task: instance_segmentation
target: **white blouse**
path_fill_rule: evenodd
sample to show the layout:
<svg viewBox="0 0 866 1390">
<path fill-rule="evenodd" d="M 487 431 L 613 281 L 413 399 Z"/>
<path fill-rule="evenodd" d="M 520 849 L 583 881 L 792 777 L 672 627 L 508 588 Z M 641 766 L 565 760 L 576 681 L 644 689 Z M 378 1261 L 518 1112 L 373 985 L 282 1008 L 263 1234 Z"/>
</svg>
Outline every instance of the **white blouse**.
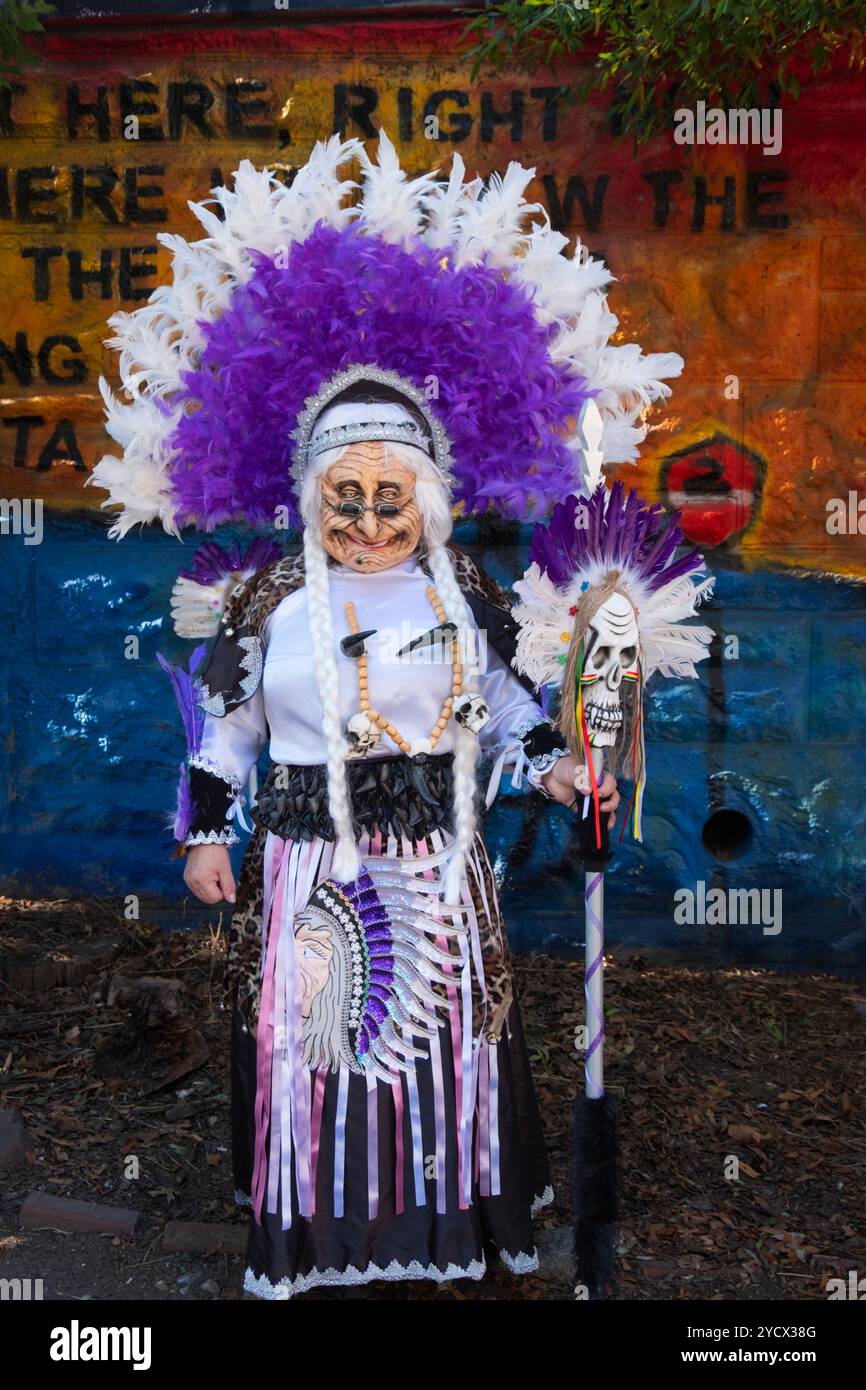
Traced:
<svg viewBox="0 0 866 1390">
<path fill-rule="evenodd" d="M 336 645 L 339 711 L 343 727 L 360 709 L 357 660 L 343 655 L 338 642 L 350 632 L 344 605 L 352 600 L 361 632 L 375 628 L 375 635 L 366 640 L 370 705 L 382 713 L 408 741 L 429 737 L 452 686 L 451 654 L 440 647 L 398 656 L 401 648 L 439 623 L 425 592 L 432 581 L 414 557 L 400 565 L 364 576 L 339 565 L 329 570 L 330 596 Z M 322 706 L 316 681 L 305 586 L 284 598 L 268 617 L 261 633 L 265 657 L 262 680 L 254 696 L 221 718 L 206 715 L 200 754 L 202 761 L 243 785 L 270 733 L 270 760 L 285 765 L 310 765 L 326 763 Z M 524 765 L 519 734 L 545 719 L 540 708 L 515 675 L 487 643 L 474 621 L 471 638 L 477 645 L 479 689 L 491 712 L 479 735 L 482 752 L 498 759 L 499 766 Z M 450 719 L 436 746 L 436 752 L 451 752 L 455 745 L 455 722 Z M 385 734 L 369 757 L 394 756 L 399 750 Z M 539 786 L 539 779 L 529 769 L 530 781 Z"/>
</svg>

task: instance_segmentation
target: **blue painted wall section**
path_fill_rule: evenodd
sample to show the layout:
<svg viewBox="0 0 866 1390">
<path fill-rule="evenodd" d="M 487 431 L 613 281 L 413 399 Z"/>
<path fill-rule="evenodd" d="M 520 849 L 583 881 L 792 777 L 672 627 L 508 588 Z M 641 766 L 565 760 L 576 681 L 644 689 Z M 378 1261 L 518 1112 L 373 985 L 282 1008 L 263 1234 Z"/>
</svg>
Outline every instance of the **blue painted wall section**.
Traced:
<svg viewBox="0 0 866 1390">
<path fill-rule="evenodd" d="M 649 774 L 642 846 L 624 839 L 608 872 L 607 914 L 611 940 L 690 951 L 698 961 L 727 955 L 746 961 L 850 965 L 866 957 L 866 816 L 863 794 L 866 687 L 866 586 L 852 581 L 728 569 L 717 554 L 711 561 L 719 579 L 708 621 L 740 641 L 737 661 L 715 653 L 697 682 L 658 681 L 650 690 L 647 722 Z M 0 536 L 0 635 L 5 653 L 0 770 L 7 793 L 2 804 L 0 887 L 15 894 L 75 892 L 160 898 L 169 910 L 180 906 L 185 892 L 168 825 L 183 741 L 172 692 L 155 659 L 156 650 L 184 663 L 194 645 L 174 637 L 168 599 L 179 566 L 189 563 L 199 540 L 180 543 L 156 532 L 109 542 L 103 522 L 82 516 L 46 519 L 43 544 L 27 547 L 20 537 Z M 582 940 L 582 875 L 570 851 L 568 814 L 508 788 L 487 820 L 488 843 L 505 883 L 510 938 L 515 949 L 576 947 Z M 674 893 L 700 881 L 710 886 L 783 890 L 783 930 L 766 936 L 760 926 L 676 926 Z M 526 564 L 528 531 L 469 523 L 456 535 L 501 582 L 510 583 Z M 740 857 L 720 861 L 701 840 L 709 816 L 722 809 L 741 812 L 752 834 Z M 139 660 L 124 658 L 126 638 L 139 638 Z M 226 528 L 215 537 L 224 542 L 246 533 Z"/>
</svg>

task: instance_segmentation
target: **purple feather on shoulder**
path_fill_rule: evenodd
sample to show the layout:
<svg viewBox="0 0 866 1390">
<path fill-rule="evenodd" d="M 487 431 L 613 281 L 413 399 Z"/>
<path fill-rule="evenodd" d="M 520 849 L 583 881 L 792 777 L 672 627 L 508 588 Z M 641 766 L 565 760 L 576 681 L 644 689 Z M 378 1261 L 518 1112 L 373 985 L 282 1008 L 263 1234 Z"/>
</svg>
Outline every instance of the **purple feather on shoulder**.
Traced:
<svg viewBox="0 0 866 1390">
<path fill-rule="evenodd" d="M 254 572 L 266 567 L 281 557 L 282 549 L 278 542 L 266 537 L 255 537 L 244 552 L 236 540 L 228 548 L 214 542 L 205 542 L 196 552 L 191 566 L 179 569 L 178 575 L 201 585 L 210 585 L 232 573 Z"/>
<path fill-rule="evenodd" d="M 203 642 L 194 649 L 190 656 L 187 669 L 180 666 L 172 666 L 158 651 L 157 660 L 171 682 L 180 712 L 187 746 L 187 759 L 199 752 L 204 722 L 204 713 L 197 704 L 197 685 L 195 674 L 203 659 L 207 648 Z M 173 825 L 173 831 L 176 842 L 183 843 L 195 816 L 195 807 L 192 799 L 187 763 L 181 763 Z"/>
</svg>

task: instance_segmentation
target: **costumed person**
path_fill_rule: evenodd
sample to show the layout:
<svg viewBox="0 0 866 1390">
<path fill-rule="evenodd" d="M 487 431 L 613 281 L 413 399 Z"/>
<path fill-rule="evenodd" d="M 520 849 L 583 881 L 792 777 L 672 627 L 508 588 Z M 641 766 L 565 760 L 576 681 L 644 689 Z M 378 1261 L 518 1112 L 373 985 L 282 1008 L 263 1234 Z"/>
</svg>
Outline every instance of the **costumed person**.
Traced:
<svg viewBox="0 0 866 1390">
<path fill-rule="evenodd" d="M 303 526 L 303 550 L 257 569 L 240 553 L 220 564 L 209 543 L 202 564 L 184 571 L 174 594 L 177 631 L 215 640 L 174 675 L 189 747 L 179 789 L 174 833 L 187 851 L 186 880 L 204 901 L 236 897 L 228 851 L 243 816 L 244 787 L 267 741 L 270 764 L 250 810 L 255 825 L 238 880 L 226 985 L 232 1008 L 233 1161 L 238 1197 L 252 1206 L 245 1288 L 263 1297 L 283 1299 L 318 1285 L 404 1279 L 480 1278 L 493 1252 L 515 1273 L 537 1268 L 530 1215 L 553 1198 L 495 881 L 479 827 L 478 759 L 493 760 L 489 799 L 503 770 L 574 807 L 576 762 L 512 667 L 516 632 L 505 593 L 450 542 L 453 508 L 533 518 L 579 484 L 583 459 L 572 425 L 591 392 L 601 404 L 609 460 L 632 459 L 643 432 L 637 418 L 681 364 L 679 358 L 609 345 L 604 268 L 566 245 L 522 194 L 534 171 L 515 165 L 484 189 L 455 156 L 449 180 L 406 179 L 384 134 L 375 166 L 355 140 L 318 146 L 291 186 L 243 161 L 231 190 L 213 190 L 223 218 L 192 204 L 208 235 L 197 243 L 162 235 L 174 254 L 174 279 L 131 315 L 114 315 L 126 404 L 101 384 L 122 457 L 103 457 L 92 477 L 119 510 L 112 534 L 158 518 L 169 532 L 234 520 Z M 361 200 L 345 205 L 357 185 L 338 174 L 351 157 L 364 172 Z M 599 787 L 602 813 L 612 816 L 619 798 L 611 776 Z"/>
</svg>

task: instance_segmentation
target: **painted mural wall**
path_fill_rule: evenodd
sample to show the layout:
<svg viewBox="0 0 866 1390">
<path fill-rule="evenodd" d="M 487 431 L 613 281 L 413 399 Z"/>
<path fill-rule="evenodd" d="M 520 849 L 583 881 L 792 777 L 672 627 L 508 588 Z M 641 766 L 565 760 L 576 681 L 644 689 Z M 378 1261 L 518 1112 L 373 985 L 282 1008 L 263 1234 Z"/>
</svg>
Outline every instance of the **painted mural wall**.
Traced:
<svg viewBox="0 0 866 1390">
<path fill-rule="evenodd" d="M 849 963 L 866 952 L 866 816 L 862 791 L 866 732 L 866 80 L 841 70 L 819 82 L 805 80 L 797 106 L 783 105 L 783 147 L 679 145 L 666 136 L 635 150 L 603 129 L 604 108 L 568 102 L 549 70 L 470 82 L 454 18 L 382 19 L 376 21 L 187 21 L 54 23 L 40 48 L 45 63 L 0 95 L 0 634 L 4 640 L 0 881 L 8 892 L 83 891 L 182 900 L 181 874 L 167 826 L 182 741 L 157 649 L 179 661 L 189 649 L 171 633 L 167 604 L 174 576 L 196 546 L 153 533 L 109 543 L 98 492 L 83 486 L 97 458 L 109 450 L 96 379 L 115 375 L 106 316 L 137 306 L 166 275 L 168 256 L 155 234 L 196 227 L 188 208 L 249 157 L 290 177 L 316 140 L 339 131 L 372 140 L 384 125 L 411 171 L 447 163 L 454 149 L 481 175 L 517 159 L 538 169 L 530 194 L 546 205 L 555 224 L 606 259 L 617 278 L 609 298 L 625 341 L 682 352 L 687 365 L 627 481 L 683 510 L 688 535 L 703 546 L 719 580 L 710 619 L 719 631 L 718 651 L 699 681 L 657 691 L 650 704 L 645 845 L 622 843 L 611 871 L 609 898 L 612 936 L 712 956 Z M 502 798 L 487 827 L 501 874 L 511 882 L 511 936 L 516 947 L 567 946 L 579 941 L 580 884 L 564 815 L 518 793 Z M 674 922 L 673 893 L 697 884 L 783 892 L 782 930 L 756 924 Z M 509 583 L 525 564 L 527 532 L 489 520 L 457 531 L 497 577 Z M 44 503 L 40 543 L 26 533 L 29 503 Z"/>
</svg>

